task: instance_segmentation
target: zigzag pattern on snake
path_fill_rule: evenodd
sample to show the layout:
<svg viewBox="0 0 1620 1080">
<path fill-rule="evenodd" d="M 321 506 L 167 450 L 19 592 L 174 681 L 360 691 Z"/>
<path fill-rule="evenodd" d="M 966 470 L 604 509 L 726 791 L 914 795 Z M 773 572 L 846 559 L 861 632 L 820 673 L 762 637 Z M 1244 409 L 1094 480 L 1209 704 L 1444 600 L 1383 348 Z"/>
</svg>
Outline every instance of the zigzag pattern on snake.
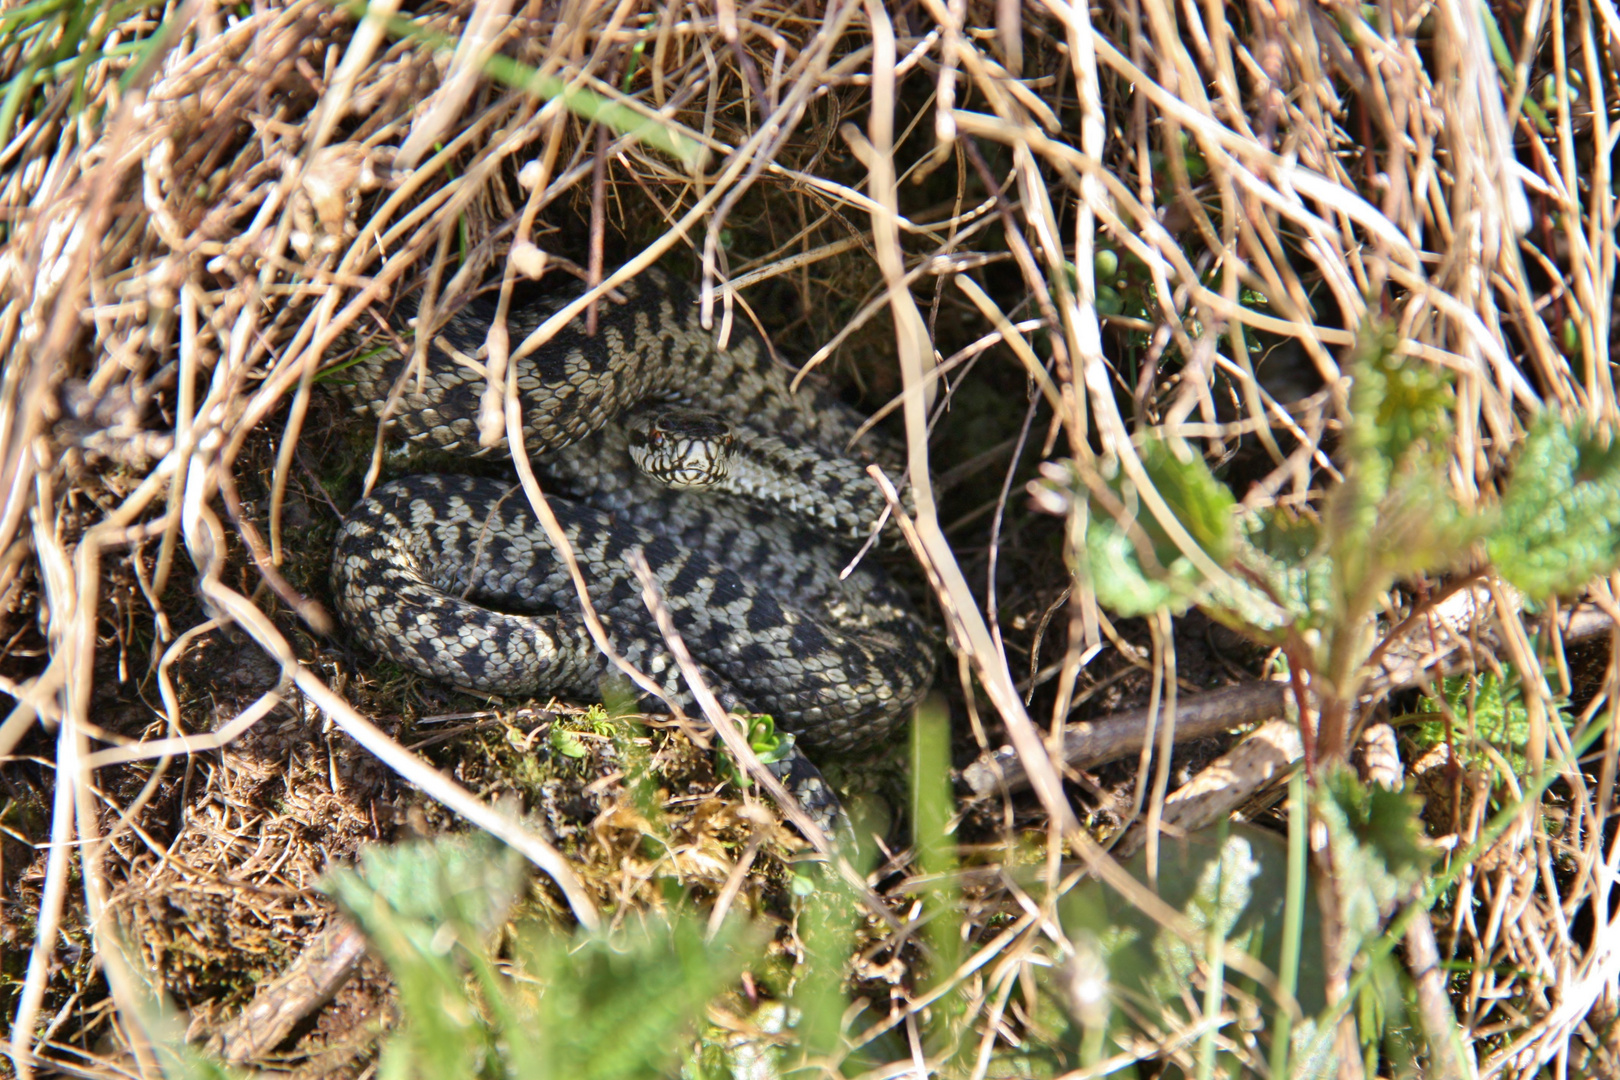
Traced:
<svg viewBox="0 0 1620 1080">
<path fill-rule="evenodd" d="M 623 287 L 626 304 L 602 302 L 594 338 L 578 319 L 516 368 L 527 448 L 586 577 L 589 592 L 614 647 L 685 708 L 693 701 L 645 604 L 625 556 L 639 546 L 661 586 L 678 630 L 722 704 L 735 712 L 768 713 L 805 748 L 849 753 L 882 741 L 930 684 L 935 664 L 924 626 L 906 598 L 868 558 L 843 582 L 837 573 L 878 521 L 884 500 L 846 447 L 862 419 L 853 410 L 817 391 L 789 392 L 790 372 L 773 363 L 762 340 L 743 330 L 723 352 L 700 323 L 688 293 L 651 271 Z M 513 480 L 437 474 L 407 477 L 382 486 L 346 518 L 333 557 L 334 592 L 344 623 L 373 650 L 430 677 L 486 693 L 596 698 L 611 667 L 587 633 L 572 582 Z M 478 457 L 476 415 L 487 378 L 476 361 L 492 319 L 493 303 L 474 301 L 452 317 L 434 341 L 423 378 L 407 375 L 393 424 L 412 441 Z M 672 402 L 718 416 L 739 433 L 740 491 L 674 490 L 639 471 L 630 460 L 627 415 L 651 402 Z M 406 362 L 390 349 L 353 366 L 345 393 L 358 408 L 379 415 Z M 837 805 L 807 761 L 794 755 L 776 768 L 815 815 L 829 821 Z M 554 299 L 510 314 L 510 339 L 520 342 L 560 304 Z"/>
</svg>

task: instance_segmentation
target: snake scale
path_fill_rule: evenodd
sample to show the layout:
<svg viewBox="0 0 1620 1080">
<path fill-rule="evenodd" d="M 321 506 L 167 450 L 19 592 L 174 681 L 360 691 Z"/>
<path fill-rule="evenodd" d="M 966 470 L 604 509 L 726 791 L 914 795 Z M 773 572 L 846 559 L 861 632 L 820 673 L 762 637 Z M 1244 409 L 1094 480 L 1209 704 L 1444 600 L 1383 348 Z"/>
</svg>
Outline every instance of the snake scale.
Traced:
<svg viewBox="0 0 1620 1080">
<path fill-rule="evenodd" d="M 790 392 L 790 376 L 752 331 L 738 332 L 724 351 L 700 322 L 689 292 L 656 270 L 624 285 L 622 303 L 602 301 L 595 335 L 578 318 L 516 368 L 527 451 L 585 575 L 589 594 L 614 648 L 685 709 L 693 702 L 626 560 L 633 548 L 644 552 L 681 636 L 722 705 L 733 712 L 770 714 L 796 740 L 773 770 L 824 825 L 836 819 L 838 803 L 802 750 L 850 754 L 882 742 L 928 687 L 936 663 L 923 623 L 903 593 L 867 558 L 843 581 L 838 574 L 880 519 L 884 500 L 847 448 L 863 418 L 815 388 Z M 334 593 L 345 625 L 372 650 L 430 678 L 494 695 L 596 698 L 612 668 L 587 631 L 572 582 L 515 480 L 462 475 L 412 475 L 382 485 L 346 517 L 333 556 Z M 471 457 L 505 453 L 478 447 L 476 416 L 487 379 L 478 360 L 494 314 L 494 303 L 480 298 L 454 314 L 433 340 L 424 374 L 407 373 L 391 424 L 410 441 Z M 407 360 L 386 348 L 349 367 L 343 392 L 355 408 L 380 417 Z M 563 302 L 553 296 L 512 311 L 507 322 L 512 340 L 521 341 Z M 659 473 L 637 468 L 636 457 L 649 451 L 692 448 L 698 455 Z M 716 470 L 703 456 L 718 437 L 727 458 Z M 892 450 L 879 446 L 868 458 L 892 463 Z M 677 412 L 674 428 L 661 425 L 663 408 Z"/>
</svg>

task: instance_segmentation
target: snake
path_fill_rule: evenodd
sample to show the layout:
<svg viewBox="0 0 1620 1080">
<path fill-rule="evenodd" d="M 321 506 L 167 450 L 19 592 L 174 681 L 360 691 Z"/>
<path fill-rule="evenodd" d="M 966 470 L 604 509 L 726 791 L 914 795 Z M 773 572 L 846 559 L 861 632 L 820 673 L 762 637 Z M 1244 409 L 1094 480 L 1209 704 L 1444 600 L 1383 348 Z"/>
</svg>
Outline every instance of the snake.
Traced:
<svg viewBox="0 0 1620 1080">
<path fill-rule="evenodd" d="M 703 324 L 691 290 L 656 268 L 639 274 L 599 301 L 595 331 L 577 316 L 535 352 L 512 362 L 525 445 L 549 507 L 574 553 L 609 646 L 661 692 L 639 696 L 644 710 L 693 709 L 695 698 L 630 566 L 631 554 L 640 551 L 702 681 L 731 714 L 769 715 L 782 738 L 767 764 L 811 816 L 826 828 L 843 819 L 838 799 L 808 755 L 854 755 L 886 742 L 926 691 L 936 668 L 927 627 L 906 594 L 870 556 L 845 569 L 864 544 L 882 535 L 887 500 L 865 466 L 897 466 L 897 448 L 860 435 L 864 416 L 820 387 L 793 388 L 793 373 L 750 326 L 734 326 L 725 347 Z M 345 517 L 331 557 L 335 606 L 348 631 L 371 651 L 432 680 L 487 695 L 597 700 L 616 669 L 589 632 L 572 577 L 514 476 L 411 474 L 380 485 Z M 484 364 L 496 303 L 478 296 L 455 311 L 434 334 L 421 365 L 393 345 L 362 353 L 336 376 L 349 407 L 385 423 L 408 443 L 470 459 L 502 456 L 506 447 L 480 445 L 477 416 L 489 379 Z M 522 341 L 575 294 L 567 290 L 516 304 L 508 315 L 509 340 Z"/>
</svg>

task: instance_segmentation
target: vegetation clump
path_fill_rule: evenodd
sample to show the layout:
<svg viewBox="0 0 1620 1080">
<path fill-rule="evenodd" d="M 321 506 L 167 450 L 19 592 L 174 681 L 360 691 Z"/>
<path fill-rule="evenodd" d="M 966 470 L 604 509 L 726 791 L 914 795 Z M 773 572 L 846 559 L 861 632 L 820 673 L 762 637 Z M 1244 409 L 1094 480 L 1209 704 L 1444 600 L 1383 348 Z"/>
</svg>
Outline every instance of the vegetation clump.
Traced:
<svg viewBox="0 0 1620 1080">
<path fill-rule="evenodd" d="M 1575 6 L 965 3 L 384 3 L 34 0 L 0 11 L 0 1028 L 15 1075 L 508 1077 L 1075 1076 L 1444 1077 L 1619 1074 L 1612 904 L 1620 493 L 1612 339 L 1616 21 Z M 329 393 L 358 354 L 415 347 L 470 298 L 529 304 L 565 275 L 585 284 L 581 315 L 655 263 L 692 283 L 717 336 L 754 323 L 781 361 L 867 411 L 908 451 L 899 545 L 873 545 L 929 611 L 955 664 L 889 753 L 833 769 L 855 825 L 831 840 L 791 828 L 757 769 L 790 746 L 768 717 L 640 716 L 610 684 L 597 702 L 493 701 L 432 684 L 356 650 L 330 614 L 329 548 L 344 511 L 378 482 L 417 464 Z M 471 363 L 497 388 L 517 342 L 501 321 Z M 494 393 L 480 437 L 506 437 Z"/>
</svg>

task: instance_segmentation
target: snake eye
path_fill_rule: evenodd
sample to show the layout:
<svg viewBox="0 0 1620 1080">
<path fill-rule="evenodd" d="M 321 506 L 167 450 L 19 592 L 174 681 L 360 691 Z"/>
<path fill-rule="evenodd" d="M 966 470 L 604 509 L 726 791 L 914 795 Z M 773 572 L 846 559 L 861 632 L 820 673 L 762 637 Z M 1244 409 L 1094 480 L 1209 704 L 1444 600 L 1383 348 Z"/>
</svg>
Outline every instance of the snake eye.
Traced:
<svg viewBox="0 0 1620 1080">
<path fill-rule="evenodd" d="M 651 445 L 656 446 L 661 446 L 665 438 L 663 430 L 655 428 L 648 433 L 648 440 Z"/>
</svg>

